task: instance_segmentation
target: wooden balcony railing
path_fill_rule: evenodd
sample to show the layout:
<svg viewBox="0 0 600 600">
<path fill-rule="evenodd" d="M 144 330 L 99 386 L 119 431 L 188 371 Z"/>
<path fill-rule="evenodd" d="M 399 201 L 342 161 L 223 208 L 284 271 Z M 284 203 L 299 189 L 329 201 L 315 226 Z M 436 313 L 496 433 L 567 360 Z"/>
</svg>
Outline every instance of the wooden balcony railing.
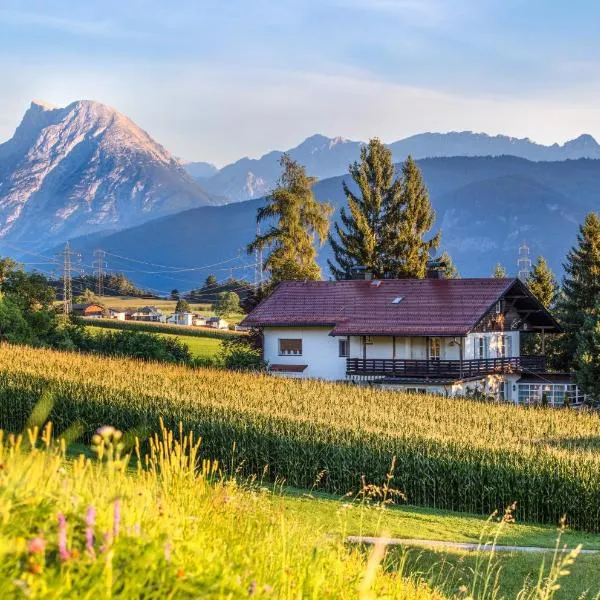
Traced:
<svg viewBox="0 0 600 600">
<path fill-rule="evenodd" d="M 373 359 L 347 358 L 346 375 L 428 378 L 460 379 L 493 374 L 503 374 L 521 372 L 542 372 L 546 370 L 546 362 L 544 356 L 522 356 L 502 358 L 459 360 L 422 360 L 400 359 Z"/>
</svg>

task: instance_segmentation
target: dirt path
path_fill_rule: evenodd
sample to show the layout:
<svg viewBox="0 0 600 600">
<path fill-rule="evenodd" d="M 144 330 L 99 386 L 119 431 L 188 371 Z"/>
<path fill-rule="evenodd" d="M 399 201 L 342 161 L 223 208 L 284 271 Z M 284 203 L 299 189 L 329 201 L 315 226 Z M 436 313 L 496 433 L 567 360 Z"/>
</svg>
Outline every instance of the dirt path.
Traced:
<svg viewBox="0 0 600 600">
<path fill-rule="evenodd" d="M 512 546 L 498 545 L 494 547 L 490 545 L 481 545 L 474 543 L 455 542 L 417 539 L 385 538 L 366 536 L 348 536 L 347 540 L 351 543 L 374 544 L 383 543 L 387 545 L 394 545 L 411 546 L 435 549 L 444 549 L 474 551 L 516 552 L 531 553 L 537 553 L 554 552 L 554 548 L 549 548 L 530 546 Z M 599 550 L 581 550 L 581 554 L 596 554 L 600 552 Z M 567 552 L 572 549 L 561 549 L 560 552 Z"/>
</svg>

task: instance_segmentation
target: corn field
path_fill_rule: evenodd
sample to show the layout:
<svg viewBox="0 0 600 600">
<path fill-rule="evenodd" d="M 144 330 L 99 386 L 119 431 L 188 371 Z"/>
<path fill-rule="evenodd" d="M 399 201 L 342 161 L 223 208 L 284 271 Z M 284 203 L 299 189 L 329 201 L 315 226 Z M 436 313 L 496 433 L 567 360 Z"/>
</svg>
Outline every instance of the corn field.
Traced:
<svg viewBox="0 0 600 600">
<path fill-rule="evenodd" d="M 267 376 L 170 366 L 4 345 L 0 347 L 0 428 L 20 432 L 41 394 L 50 391 L 55 401 L 49 417 L 60 432 L 79 420 L 88 436 L 101 425 L 110 424 L 122 430 L 156 431 L 161 415 L 167 427 L 175 429 L 181 420 L 184 429 L 202 437 L 202 457 L 219 458 L 224 465 L 244 473 L 261 474 L 266 467 L 269 478 L 285 479 L 288 485 L 308 488 L 320 473 L 320 489 L 341 495 L 359 487 L 362 474 L 370 483 L 383 481 L 395 455 L 396 461 L 394 487 L 405 492 L 410 504 L 487 514 L 517 501 L 517 519 L 556 524 L 565 513 L 570 527 L 600 532 L 600 418 L 597 414 L 551 409 L 537 409 L 428 396 L 415 396 L 341 384 L 288 380 Z"/>
</svg>

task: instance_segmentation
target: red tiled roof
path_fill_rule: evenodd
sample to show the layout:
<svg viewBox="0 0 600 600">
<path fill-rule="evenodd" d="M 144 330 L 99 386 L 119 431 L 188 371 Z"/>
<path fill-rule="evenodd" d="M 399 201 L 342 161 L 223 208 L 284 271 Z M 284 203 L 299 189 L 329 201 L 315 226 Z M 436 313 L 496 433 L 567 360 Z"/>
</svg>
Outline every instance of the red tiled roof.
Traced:
<svg viewBox="0 0 600 600">
<path fill-rule="evenodd" d="M 241 324 L 254 327 L 277 326 L 332 326 L 332 335 L 394 335 L 405 336 L 428 335 L 465 335 L 484 317 L 487 312 L 518 280 L 512 279 L 479 278 L 446 280 L 422 279 L 382 280 L 378 285 L 372 281 L 354 280 L 307 282 L 285 282 L 280 284 L 271 296 L 257 306 Z M 399 303 L 392 302 L 397 298 L 403 298 Z"/>
</svg>

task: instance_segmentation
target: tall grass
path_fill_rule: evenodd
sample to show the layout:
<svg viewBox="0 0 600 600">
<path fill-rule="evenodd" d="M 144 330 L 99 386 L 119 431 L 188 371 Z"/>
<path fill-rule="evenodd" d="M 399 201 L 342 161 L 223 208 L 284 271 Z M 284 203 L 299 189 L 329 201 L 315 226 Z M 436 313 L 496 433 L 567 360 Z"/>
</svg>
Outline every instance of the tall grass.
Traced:
<svg viewBox="0 0 600 600">
<path fill-rule="evenodd" d="M 155 429 L 161 415 L 172 429 L 179 423 L 203 438 L 202 457 L 217 458 L 248 473 L 261 473 L 266 466 L 269 477 L 284 479 L 291 485 L 308 489 L 321 472 L 320 489 L 342 494 L 358 487 L 363 474 L 367 481 L 383 481 L 392 458 L 396 456 L 396 486 L 404 492 L 410 504 L 487 514 L 517 501 L 517 519 L 556 524 L 565 512 L 571 527 L 600 532 L 600 465 L 599 442 L 600 418 L 597 414 L 488 404 L 429 396 L 415 396 L 346 385 L 309 381 L 292 381 L 266 376 L 204 370 L 79 355 L 4 345 L 0 347 L 0 426 L 19 432 L 39 397 L 50 389 L 56 400 L 50 416 L 60 431 L 79 420 L 88 434 L 107 422 L 125 431 L 134 428 Z"/>
<path fill-rule="evenodd" d="M 113 427 L 105 426 L 91 437 L 95 460 L 82 456 L 69 461 L 64 441 L 54 442 L 49 423 L 40 435 L 36 426 L 23 437 L 0 435 L 0 462 L 2 469 L 0 501 L 0 598 L 29 598 L 271 598 L 441 600 L 460 597 L 481 600 L 500 600 L 501 573 L 491 557 L 478 563 L 469 586 L 456 597 L 451 576 L 431 585 L 406 571 L 406 560 L 387 553 L 384 543 L 370 550 L 344 545 L 344 540 L 289 517 L 275 496 L 260 487 L 239 484 L 221 476 L 218 461 L 198 461 L 199 443 L 180 429 L 174 434 L 165 429 L 150 438 L 148 454 L 142 455 L 136 443 L 134 464 L 124 452 L 124 435 Z M 556 553 L 551 569 L 533 586 L 525 586 L 519 596 L 523 600 L 552 599 L 577 555 L 577 549 L 565 556 Z M 363 503 L 358 510 L 371 510 Z"/>
</svg>

